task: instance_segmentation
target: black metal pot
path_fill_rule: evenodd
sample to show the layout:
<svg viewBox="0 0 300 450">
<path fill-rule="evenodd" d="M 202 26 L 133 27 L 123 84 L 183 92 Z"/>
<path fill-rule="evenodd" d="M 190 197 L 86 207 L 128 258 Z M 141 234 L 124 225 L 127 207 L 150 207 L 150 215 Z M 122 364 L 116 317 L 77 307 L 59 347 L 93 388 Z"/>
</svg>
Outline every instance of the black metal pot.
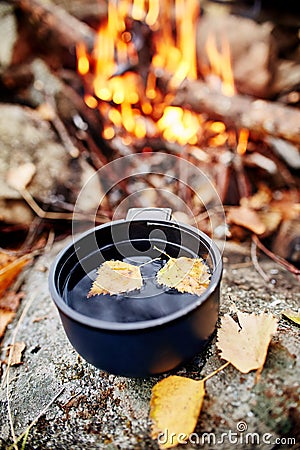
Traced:
<svg viewBox="0 0 300 450">
<path fill-rule="evenodd" d="M 214 331 L 219 312 L 219 293 L 222 270 L 222 264 L 220 252 L 210 238 L 196 228 L 170 221 L 171 210 L 150 208 L 143 210 L 130 210 L 126 220 L 114 221 L 100 226 L 82 235 L 59 254 L 52 266 L 49 277 L 50 292 L 59 312 L 66 333 L 71 343 L 81 356 L 95 366 L 111 373 L 127 376 L 148 376 L 168 371 L 190 359 L 205 348 Z M 95 275 L 96 268 L 105 260 L 118 259 L 139 262 L 156 258 L 160 255 L 155 246 L 163 250 L 172 257 L 186 256 L 191 257 L 201 256 L 209 266 L 211 273 L 209 288 L 200 296 L 179 293 L 174 289 L 157 290 L 152 283 L 150 292 L 147 286 L 142 292 L 116 296 L 102 295 L 87 299 L 87 294 Z M 144 266 L 150 284 L 154 269 L 152 263 Z"/>
</svg>

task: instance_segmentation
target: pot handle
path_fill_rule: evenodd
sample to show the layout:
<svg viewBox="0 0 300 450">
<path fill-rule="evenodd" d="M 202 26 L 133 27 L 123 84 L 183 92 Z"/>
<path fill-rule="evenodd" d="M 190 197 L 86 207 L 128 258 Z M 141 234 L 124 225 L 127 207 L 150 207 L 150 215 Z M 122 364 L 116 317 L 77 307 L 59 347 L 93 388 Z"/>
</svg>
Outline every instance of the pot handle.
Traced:
<svg viewBox="0 0 300 450">
<path fill-rule="evenodd" d="M 130 208 L 127 213 L 126 220 L 161 220 L 170 221 L 171 219 L 172 212 L 171 208 L 162 208 L 152 207 L 148 207 L 146 208 Z"/>
</svg>

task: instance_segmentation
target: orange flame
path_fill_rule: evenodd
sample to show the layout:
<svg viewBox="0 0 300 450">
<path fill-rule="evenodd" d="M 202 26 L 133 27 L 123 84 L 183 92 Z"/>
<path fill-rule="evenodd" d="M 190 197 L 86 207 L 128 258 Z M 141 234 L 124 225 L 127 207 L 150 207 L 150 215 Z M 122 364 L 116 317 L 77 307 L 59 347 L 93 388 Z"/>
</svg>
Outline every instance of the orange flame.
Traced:
<svg viewBox="0 0 300 450">
<path fill-rule="evenodd" d="M 200 120 L 198 115 L 188 110 L 185 110 L 179 107 L 167 106 L 164 111 L 163 115 L 157 123 L 158 128 L 162 132 L 165 139 L 170 142 L 177 142 L 182 145 L 189 144 L 197 144 L 197 133 L 199 129 L 200 124 Z"/>
<path fill-rule="evenodd" d="M 176 89 L 184 79 L 197 79 L 196 26 L 199 15 L 199 0 L 166 0 L 162 3 L 158 0 L 108 0 L 108 18 L 99 28 L 95 45 L 92 55 L 88 55 L 85 47 L 82 43 L 76 48 L 78 71 L 83 77 L 89 74 L 85 84 L 89 83 L 85 101 L 90 108 L 98 107 L 106 122 L 103 132 L 103 137 L 110 139 L 117 135 L 121 137 L 123 144 L 128 145 L 134 142 L 134 138 L 140 139 L 161 135 L 169 142 L 176 142 L 182 145 L 196 145 L 204 129 L 204 120 L 200 115 L 180 107 L 170 106 Z M 230 50 L 227 40 L 222 40 L 221 51 L 218 51 L 214 36 L 210 36 L 206 45 L 212 72 L 222 80 L 222 89 L 224 94 L 233 95 L 235 91 L 230 59 Z M 143 22 L 151 29 L 153 54 L 147 75 L 144 79 L 137 69 L 140 63 L 135 35 L 131 28 L 136 20 Z M 223 146 L 230 137 L 223 122 L 210 122 L 205 128 L 208 132 L 210 145 Z M 169 93 L 165 94 L 158 88 L 157 78 L 162 72 L 169 76 Z M 239 137 L 238 152 L 242 151 L 243 134 L 242 129 Z M 175 20 L 172 14 L 175 10 Z"/>
<path fill-rule="evenodd" d="M 237 148 L 237 153 L 241 155 L 242 155 L 246 152 L 247 148 L 248 141 L 249 135 L 249 130 L 244 128 L 242 128 L 239 133 Z"/>
<path fill-rule="evenodd" d="M 147 15 L 145 21 L 148 26 L 155 29 L 155 26 L 158 20 L 160 7 L 159 2 L 159 0 L 149 0 L 148 10 Z"/>
<path fill-rule="evenodd" d="M 88 57 L 86 47 L 84 43 L 79 43 L 76 47 L 77 68 L 77 69 L 80 75 L 84 76 L 85 75 L 89 72 L 90 66 Z"/>
<path fill-rule="evenodd" d="M 224 95 L 231 96 L 235 94 L 235 89 L 234 80 L 231 62 L 231 57 L 229 44 L 228 40 L 224 36 L 221 42 L 221 51 L 218 50 L 215 35 L 210 34 L 207 39 L 206 45 L 206 49 L 211 69 L 211 73 L 219 78 L 221 84 L 221 88 Z"/>
</svg>

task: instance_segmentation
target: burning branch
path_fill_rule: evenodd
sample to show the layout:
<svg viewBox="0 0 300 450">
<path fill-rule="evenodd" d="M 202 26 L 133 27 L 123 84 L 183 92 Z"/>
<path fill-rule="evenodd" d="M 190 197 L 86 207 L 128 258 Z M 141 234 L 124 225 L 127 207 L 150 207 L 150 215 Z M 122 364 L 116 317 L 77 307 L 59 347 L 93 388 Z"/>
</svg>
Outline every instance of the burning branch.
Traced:
<svg viewBox="0 0 300 450">
<path fill-rule="evenodd" d="M 211 118 L 224 121 L 225 125 L 241 128 L 245 128 L 251 131 L 263 133 L 268 135 L 285 139 L 296 144 L 300 144 L 300 110 L 294 108 L 270 101 L 262 100 L 256 100 L 250 97 L 239 95 L 238 94 L 228 97 L 219 92 L 214 91 L 201 81 L 189 81 L 189 83 L 184 83 L 177 93 L 172 104 L 188 107 L 199 113 L 206 113 Z"/>
</svg>

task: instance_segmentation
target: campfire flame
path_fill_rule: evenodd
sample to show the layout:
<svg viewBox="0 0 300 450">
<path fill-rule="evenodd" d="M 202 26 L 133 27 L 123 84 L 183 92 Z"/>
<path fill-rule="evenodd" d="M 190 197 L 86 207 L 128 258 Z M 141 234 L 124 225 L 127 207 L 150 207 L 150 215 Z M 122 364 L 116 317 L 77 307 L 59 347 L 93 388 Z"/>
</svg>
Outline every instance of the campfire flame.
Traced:
<svg viewBox="0 0 300 450">
<path fill-rule="evenodd" d="M 234 95 L 236 91 L 235 89 L 234 80 L 231 62 L 231 57 L 229 44 L 227 39 L 223 35 L 221 42 L 221 49 L 219 50 L 217 46 L 215 35 L 209 34 L 206 44 L 206 50 L 210 66 L 209 75 L 214 75 L 221 84 L 221 89 L 224 95 L 230 96 Z"/>
<path fill-rule="evenodd" d="M 202 116 L 182 107 L 171 105 L 177 89 L 185 79 L 196 80 L 198 76 L 196 50 L 196 37 L 197 23 L 200 13 L 198 0 L 167 0 L 163 2 L 156 0 L 109 0 L 107 20 L 103 22 L 99 28 L 95 45 L 92 54 L 88 53 L 83 43 L 76 48 L 78 72 L 82 75 L 86 88 L 85 102 L 91 108 L 98 108 L 105 120 L 103 137 L 109 140 L 118 135 L 128 145 L 138 140 L 161 136 L 165 141 L 182 145 L 196 145 L 205 128 L 211 133 L 209 144 L 216 147 L 223 146 L 229 137 L 223 122 L 211 122 L 205 125 Z M 235 90 L 228 43 L 224 38 L 219 51 L 214 36 L 209 36 L 206 46 L 210 68 L 210 74 L 220 79 L 223 93 L 228 96 L 234 95 Z M 237 150 L 241 155 L 247 147 L 245 130 L 241 130 Z M 148 46 L 148 61 L 141 61 L 140 53 L 144 45 Z M 165 93 L 157 86 L 162 77 L 167 88 Z M 142 31 L 136 32 L 137 27 Z"/>
</svg>

